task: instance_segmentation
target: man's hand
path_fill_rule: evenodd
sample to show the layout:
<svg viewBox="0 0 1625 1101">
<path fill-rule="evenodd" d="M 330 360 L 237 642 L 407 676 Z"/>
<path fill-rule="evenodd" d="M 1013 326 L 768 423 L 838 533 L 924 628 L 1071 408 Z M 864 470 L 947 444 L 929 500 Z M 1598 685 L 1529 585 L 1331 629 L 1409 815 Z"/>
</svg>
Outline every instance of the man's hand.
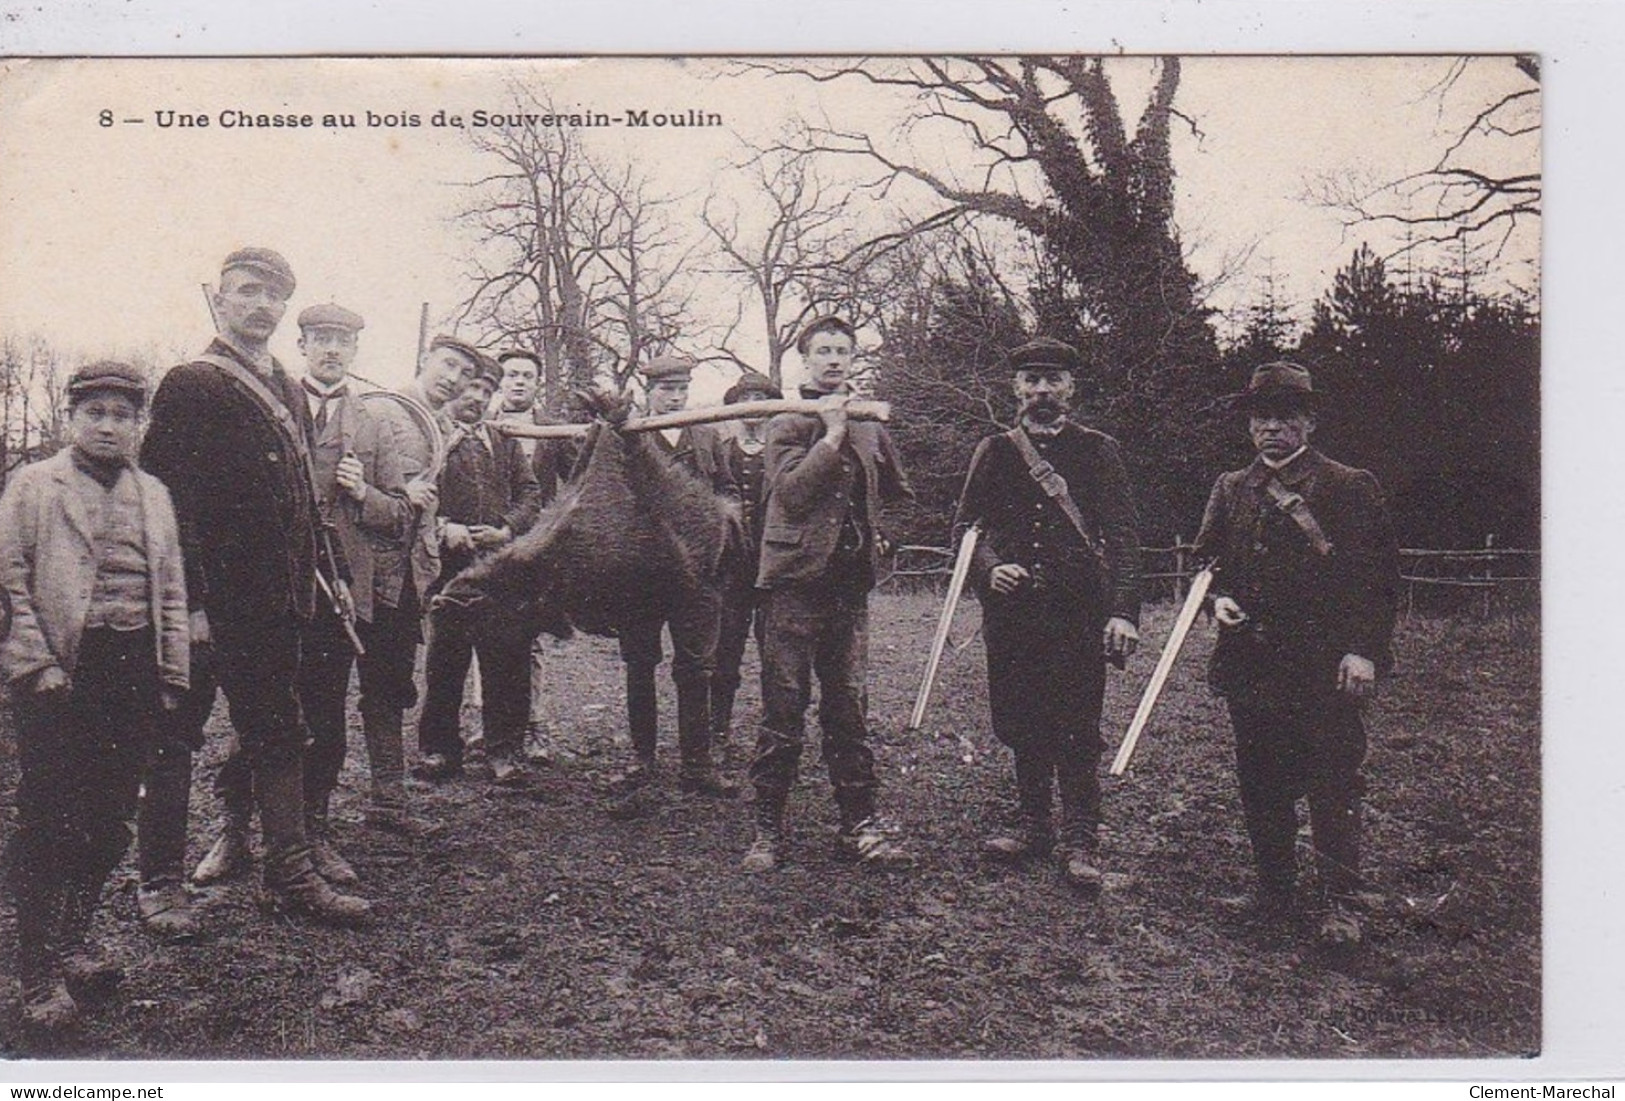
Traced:
<svg viewBox="0 0 1625 1101">
<path fill-rule="evenodd" d="M 66 692 L 70 686 L 70 680 L 67 673 L 60 666 L 53 665 L 43 668 L 36 676 L 34 687 L 35 693 L 42 696 Z"/>
<path fill-rule="evenodd" d="M 819 413 L 825 429 L 825 439 L 838 448 L 844 441 L 847 425 L 847 406 L 851 398 L 851 394 L 838 393 L 826 395 L 819 400 Z"/>
<path fill-rule="evenodd" d="M 200 608 L 191 612 L 189 616 L 189 627 L 190 641 L 193 646 L 207 645 L 212 643 L 212 633 L 208 618 L 204 610 Z"/>
<path fill-rule="evenodd" d="M 336 485 L 359 503 L 364 501 L 367 487 L 364 478 L 364 470 L 361 461 L 354 453 L 346 452 L 339 462 L 336 469 Z"/>
<path fill-rule="evenodd" d="M 1375 667 L 1373 662 L 1359 655 L 1350 653 L 1343 656 L 1339 665 L 1337 685 L 1339 690 L 1354 698 L 1367 698 L 1375 694 Z"/>
<path fill-rule="evenodd" d="M 1137 648 L 1139 639 L 1136 627 L 1129 621 L 1120 617 L 1111 617 L 1106 625 L 1103 639 L 1105 653 L 1110 657 L 1121 657 L 1125 659 L 1133 654 Z"/>
<path fill-rule="evenodd" d="M 166 685 L 161 690 L 160 697 L 162 710 L 167 713 L 175 712 L 179 708 L 181 697 L 181 691 L 175 687 Z"/>
<path fill-rule="evenodd" d="M 438 493 L 434 483 L 420 478 L 415 478 L 405 485 L 405 494 L 410 504 L 420 512 L 426 511 L 437 503 Z"/>
<path fill-rule="evenodd" d="M 473 551 L 475 547 L 469 526 L 461 524 L 449 522 L 444 525 L 443 532 L 443 540 L 445 548 L 452 551 Z"/>
<path fill-rule="evenodd" d="M 1222 626 L 1231 627 L 1238 626 L 1247 621 L 1248 617 L 1235 600 L 1226 596 L 1216 597 L 1214 604 L 1214 616 Z"/>
<path fill-rule="evenodd" d="M 1003 595 L 1010 595 L 1024 582 L 1030 578 L 1030 573 L 1022 566 L 1010 563 L 995 566 L 990 573 L 990 583 L 994 592 Z"/>
<path fill-rule="evenodd" d="M 476 549 L 484 550 L 500 547 L 511 541 L 513 536 L 510 528 L 506 526 L 496 527 L 485 525 L 474 525 L 468 529 L 473 544 Z"/>
</svg>

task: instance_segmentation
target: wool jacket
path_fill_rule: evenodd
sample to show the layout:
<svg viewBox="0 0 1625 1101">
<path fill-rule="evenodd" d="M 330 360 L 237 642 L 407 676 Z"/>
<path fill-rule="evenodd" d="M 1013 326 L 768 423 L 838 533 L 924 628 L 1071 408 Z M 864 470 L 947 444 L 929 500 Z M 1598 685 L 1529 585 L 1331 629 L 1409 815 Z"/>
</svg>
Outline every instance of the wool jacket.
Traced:
<svg viewBox="0 0 1625 1101">
<path fill-rule="evenodd" d="M 205 609 L 211 620 L 226 618 L 253 623 L 286 618 L 308 623 L 316 607 L 319 512 L 310 476 L 294 444 L 256 398 L 216 366 L 200 361 L 180 365 L 167 372 L 154 395 L 149 426 L 141 452 L 141 466 L 164 482 L 173 498 L 186 562 L 188 595 L 193 607 Z M 309 444 L 312 420 L 301 389 L 276 362 L 265 387 L 282 400 Z M 253 369 L 231 345 L 217 338 L 206 351 L 209 355 L 232 358 Z"/>
<path fill-rule="evenodd" d="M 891 435 L 877 422 L 852 420 L 847 423 L 846 440 L 840 448 L 819 445 L 825 434 L 822 418 L 812 414 L 779 414 L 769 422 L 764 453 L 764 481 L 767 498 L 757 588 L 768 589 L 821 577 L 829 568 L 855 493 L 862 497 L 860 514 L 854 517 L 863 529 L 871 576 L 877 584 L 889 573 L 890 556 L 881 527 L 882 505 L 887 501 L 914 496 Z"/>
<path fill-rule="evenodd" d="M 323 515 L 332 525 L 351 572 L 351 591 L 358 619 L 371 623 L 375 598 L 390 607 L 397 606 L 404 579 L 403 571 L 391 569 L 380 575 L 378 564 L 381 555 L 386 561 L 404 542 L 413 528 L 413 510 L 404 493 L 401 450 L 396 443 L 393 426 L 372 413 L 378 403 L 364 403 L 352 392 L 333 403 L 325 428 L 317 434 L 311 453 Z M 352 453 L 362 462 L 365 496 L 359 501 L 336 485 L 336 468 L 346 452 Z"/>
<path fill-rule="evenodd" d="M 1004 432 L 981 440 L 973 455 L 955 521 L 956 534 L 976 521 L 983 525 L 969 577 L 982 600 L 988 600 L 991 570 L 1005 563 L 1023 566 L 1033 576 L 1090 598 L 1101 613 L 1138 623 L 1140 604 L 1138 515 L 1117 441 L 1105 434 L 1067 422 L 1053 438 L 1032 437 L 1037 452 L 1064 478 L 1096 547 L 1087 546 L 1060 506 L 1035 481 L 1014 442 Z"/>
<path fill-rule="evenodd" d="M 10 632 L 0 650 L 0 675 L 14 683 L 54 665 L 73 675 L 96 578 L 95 526 L 75 479 L 89 478 L 74 467 L 70 448 L 14 473 L 0 498 L 0 580 L 10 600 L 13 616 Z M 132 468 L 120 476 L 134 478 L 140 504 L 156 665 L 162 683 L 181 691 L 189 682 L 189 628 L 185 574 L 176 516 L 166 487 L 150 474 Z"/>
<path fill-rule="evenodd" d="M 1273 502 L 1265 489 L 1273 471 L 1259 458 L 1246 468 L 1221 475 L 1214 486 L 1196 542 L 1196 558 L 1215 562 L 1211 596 L 1231 596 L 1249 617 L 1246 627 L 1222 630 L 1214 656 L 1213 683 L 1225 692 L 1244 664 L 1261 659 L 1311 668 L 1319 680 L 1348 653 L 1373 661 L 1381 673 L 1392 667 L 1391 642 L 1396 613 L 1399 579 L 1397 543 L 1380 486 L 1371 473 L 1337 463 L 1310 447 L 1273 475 L 1288 491 L 1299 494 L 1332 547 L 1326 555 L 1317 553 L 1302 528 Z"/>
<path fill-rule="evenodd" d="M 533 466 L 516 440 L 483 423 L 465 429 L 451 446 L 439 482 L 439 515 L 443 521 L 467 525 L 507 526 L 515 539 L 526 533 L 538 517 L 540 492 Z M 443 552 L 442 573 L 449 575 L 466 567 L 476 557 L 465 552 Z"/>
</svg>

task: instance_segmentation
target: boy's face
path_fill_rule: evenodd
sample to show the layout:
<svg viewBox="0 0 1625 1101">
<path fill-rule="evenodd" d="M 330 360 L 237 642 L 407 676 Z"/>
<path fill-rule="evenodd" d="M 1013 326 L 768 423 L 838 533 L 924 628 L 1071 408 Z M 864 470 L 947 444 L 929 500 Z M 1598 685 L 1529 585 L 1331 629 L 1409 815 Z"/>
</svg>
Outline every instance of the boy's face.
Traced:
<svg viewBox="0 0 1625 1101">
<path fill-rule="evenodd" d="M 648 388 L 648 402 L 650 414 L 656 415 L 676 412 L 682 410 L 687 404 L 689 389 L 689 378 L 666 378 L 653 381 Z"/>
<path fill-rule="evenodd" d="M 69 432 L 74 447 L 93 460 L 110 462 L 132 459 L 135 454 L 141 416 L 141 408 L 132 397 L 121 391 L 93 391 L 80 399 L 69 414 Z"/>
</svg>

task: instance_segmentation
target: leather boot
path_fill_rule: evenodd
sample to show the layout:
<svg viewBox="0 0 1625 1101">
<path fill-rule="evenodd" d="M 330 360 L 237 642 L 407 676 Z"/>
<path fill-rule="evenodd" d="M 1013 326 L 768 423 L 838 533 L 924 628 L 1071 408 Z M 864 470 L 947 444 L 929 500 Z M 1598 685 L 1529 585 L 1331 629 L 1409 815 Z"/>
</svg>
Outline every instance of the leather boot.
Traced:
<svg viewBox="0 0 1625 1101">
<path fill-rule="evenodd" d="M 739 785 L 722 777 L 713 763 L 711 751 L 712 733 L 710 729 L 710 678 L 680 681 L 677 686 L 679 747 L 681 758 L 678 786 L 680 792 L 722 799 L 737 798 Z"/>
<path fill-rule="evenodd" d="M 100 897 L 102 876 L 80 877 L 64 889 L 58 928 L 59 954 L 63 974 L 73 995 L 86 1000 L 104 997 L 111 993 L 124 978 L 123 969 L 104 955 L 99 947 L 90 941 L 89 932 Z"/>
<path fill-rule="evenodd" d="M 306 834 L 310 849 L 312 862 L 318 874 L 329 883 L 342 886 L 353 885 L 360 881 L 353 868 L 336 849 L 332 838 L 329 814 L 329 793 L 313 794 L 307 792 L 306 817 Z"/>
<path fill-rule="evenodd" d="M 252 863 L 252 853 L 250 841 L 250 818 L 246 808 L 239 810 L 228 805 L 221 835 L 193 872 L 193 882 L 202 885 L 228 880 L 248 871 Z"/>
<path fill-rule="evenodd" d="M 1052 852 L 1054 844 L 1053 830 L 1047 816 L 1039 816 L 1028 813 L 1023 815 L 1017 828 L 1007 833 L 989 838 L 983 842 L 982 853 L 990 862 L 1014 865 L 1024 864 L 1033 859 L 1045 857 Z"/>
<path fill-rule="evenodd" d="M 63 886 L 29 870 L 17 869 L 15 886 L 18 977 L 20 981 L 24 1023 L 35 1030 L 52 1031 L 70 1026 L 77 1018 L 77 1007 L 64 982 L 58 941 L 64 898 Z"/>
<path fill-rule="evenodd" d="M 264 878 L 265 893 L 272 906 L 290 914 L 319 922 L 350 926 L 364 925 L 371 916 L 371 904 L 363 899 L 337 892 L 318 874 L 312 862 L 304 827 L 302 760 L 297 756 L 261 759 L 255 763 L 254 786 L 259 805 L 266 850 Z"/>
<path fill-rule="evenodd" d="M 783 822 L 785 801 L 783 797 L 763 799 L 759 793 L 756 805 L 756 825 L 755 834 L 751 845 L 741 862 L 741 869 L 747 873 L 758 874 L 771 871 L 780 866 L 784 858 L 784 837 Z"/>
<path fill-rule="evenodd" d="M 625 668 L 629 733 L 637 757 L 653 759 L 656 752 L 658 729 L 658 701 L 655 684 L 656 666 L 627 664 Z"/>
</svg>

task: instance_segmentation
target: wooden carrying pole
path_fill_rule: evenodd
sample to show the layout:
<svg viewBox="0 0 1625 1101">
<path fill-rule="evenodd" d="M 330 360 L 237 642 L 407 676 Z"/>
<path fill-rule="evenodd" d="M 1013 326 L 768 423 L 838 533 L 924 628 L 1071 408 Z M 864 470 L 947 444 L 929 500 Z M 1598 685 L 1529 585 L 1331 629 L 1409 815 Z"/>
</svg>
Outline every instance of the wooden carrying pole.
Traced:
<svg viewBox="0 0 1625 1101">
<path fill-rule="evenodd" d="M 643 432 L 744 419 L 764 419 L 783 413 L 817 414 L 822 407 L 819 400 L 787 399 L 748 402 L 681 410 L 668 414 L 629 418 L 619 429 L 625 432 Z M 562 439 L 577 438 L 586 434 L 590 424 L 537 425 L 520 422 L 492 422 L 495 428 L 507 435 L 533 439 Z M 855 420 L 890 421 L 890 404 L 884 401 L 854 400 L 846 405 L 848 417 Z"/>
<path fill-rule="evenodd" d="M 930 650 L 915 704 L 908 725 L 908 730 L 913 731 L 920 729 L 947 641 L 955 612 L 968 576 L 974 551 L 979 538 L 979 528 L 974 524 L 964 533 L 951 577 L 943 608 Z"/>
<path fill-rule="evenodd" d="M 1203 569 L 1192 580 L 1190 590 L 1176 620 L 1173 628 L 1110 769 L 1111 776 L 1121 776 L 1126 769 L 1136 746 L 1202 604 L 1212 581 L 1212 569 Z"/>
</svg>

